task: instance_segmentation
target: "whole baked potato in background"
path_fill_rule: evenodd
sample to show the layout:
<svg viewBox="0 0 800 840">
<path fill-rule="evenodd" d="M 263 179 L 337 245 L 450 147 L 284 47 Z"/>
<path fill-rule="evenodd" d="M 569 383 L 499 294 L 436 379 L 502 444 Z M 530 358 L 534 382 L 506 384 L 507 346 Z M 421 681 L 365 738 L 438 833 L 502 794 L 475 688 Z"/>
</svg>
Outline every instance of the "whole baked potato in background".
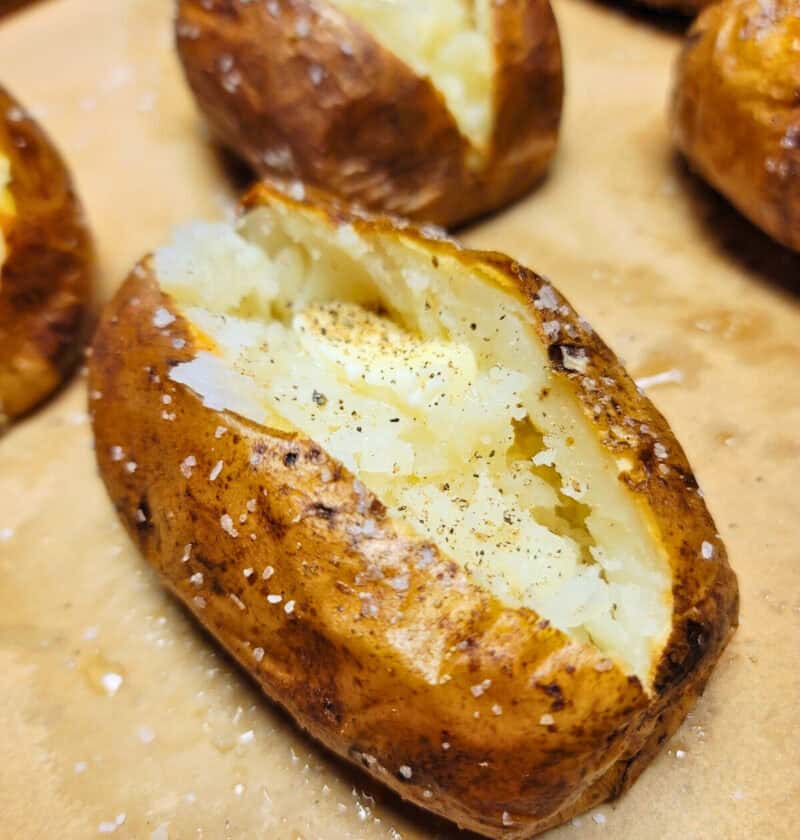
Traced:
<svg viewBox="0 0 800 840">
<path fill-rule="evenodd" d="M 508 0 L 500 5 L 486 0 L 406 0 L 390 3 L 373 0 L 279 0 L 252 3 L 242 0 L 177 0 L 176 42 L 189 85 L 216 136 L 261 175 L 297 178 L 351 201 L 410 218 L 452 227 L 507 204 L 529 191 L 542 177 L 555 152 L 563 97 L 562 63 L 558 31 L 548 0 Z"/>
<path fill-rule="evenodd" d="M 786 246 L 800 251 L 800 2 L 796 0 L 724 0 L 702 13 L 692 26 L 677 65 L 671 109 L 674 140 L 693 168 L 756 225 Z"/>
<path fill-rule="evenodd" d="M 0 87 L 0 423 L 25 413 L 55 390 L 77 364 L 90 310 L 92 250 L 82 208 L 73 188 L 67 168 L 46 134 L 4 88 Z"/>
<path fill-rule="evenodd" d="M 500 254 L 467 251 L 385 218 L 356 214 L 315 194 L 304 200 L 288 198 L 262 184 L 253 189 L 238 225 L 195 223 L 136 267 L 103 315 L 90 362 L 91 413 L 100 474 L 127 530 L 168 587 L 276 701 L 318 740 L 418 805 L 490 837 L 527 838 L 621 793 L 634 781 L 691 709 L 738 620 L 738 585 L 684 454 L 661 415 L 636 388 L 611 351 L 546 281 Z"/>
</svg>

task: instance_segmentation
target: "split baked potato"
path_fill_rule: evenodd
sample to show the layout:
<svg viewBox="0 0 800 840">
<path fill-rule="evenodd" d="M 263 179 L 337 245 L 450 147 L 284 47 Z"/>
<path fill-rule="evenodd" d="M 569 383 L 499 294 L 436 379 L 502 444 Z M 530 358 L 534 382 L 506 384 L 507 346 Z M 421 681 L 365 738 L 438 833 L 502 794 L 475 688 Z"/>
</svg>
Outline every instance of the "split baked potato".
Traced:
<svg viewBox="0 0 800 840">
<path fill-rule="evenodd" d="M 166 585 L 259 683 L 310 734 L 413 802 L 489 837 L 527 838 L 619 793 L 633 782 L 690 710 L 737 623 L 737 582 L 685 456 L 663 418 L 633 383 L 611 351 L 547 281 L 500 254 L 468 251 L 387 218 L 355 213 L 319 197 L 290 198 L 261 183 L 250 193 L 238 225 L 193 223 L 137 266 L 104 313 L 90 360 L 91 412 L 100 474 L 125 526 Z"/>
<path fill-rule="evenodd" d="M 357 203 L 409 218 L 453 226 L 500 207 L 525 194 L 542 176 L 555 152 L 562 103 L 563 79 L 558 30 L 548 0 L 436 0 L 306 0 L 251 2 L 244 0 L 179 0 L 176 24 L 177 45 L 188 83 L 216 136 L 261 175 L 302 180 Z"/>
<path fill-rule="evenodd" d="M 725 0 L 708 8 L 693 24 L 678 62 L 672 104 L 673 138 L 691 166 L 761 229 L 786 246 L 800 251 L 800 2 L 796 0 Z"/>
<path fill-rule="evenodd" d="M 25 413 L 54 391 L 78 362 L 90 306 L 92 257 L 90 239 L 80 203 L 74 191 L 68 170 L 52 143 L 33 118 L 0 86 L 0 424 Z"/>
</svg>

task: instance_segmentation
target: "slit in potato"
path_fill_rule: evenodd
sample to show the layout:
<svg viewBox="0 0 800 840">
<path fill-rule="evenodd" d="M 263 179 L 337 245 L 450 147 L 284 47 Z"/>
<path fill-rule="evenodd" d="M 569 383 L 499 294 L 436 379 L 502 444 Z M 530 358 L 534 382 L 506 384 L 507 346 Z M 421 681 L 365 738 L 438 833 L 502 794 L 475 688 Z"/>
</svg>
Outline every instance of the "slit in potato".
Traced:
<svg viewBox="0 0 800 840">
<path fill-rule="evenodd" d="M 485 152 L 488 145 L 491 123 L 493 61 L 489 1 L 485 0 L 438 0 L 434 3 L 423 0 L 334 0 L 333 4 L 368 30 L 374 38 L 407 64 L 420 76 L 430 78 L 436 89 L 441 92 L 450 111 L 462 132 L 477 150 Z"/>
<path fill-rule="evenodd" d="M 400 528 L 437 544 L 505 604 L 531 608 L 576 639 L 590 641 L 649 686 L 654 666 L 670 632 L 671 602 L 669 562 L 619 477 L 620 467 L 596 439 L 572 392 L 551 374 L 546 350 L 531 328 L 519 299 L 444 256 L 434 259 L 411 242 L 378 234 L 365 238 L 349 226 L 333 228 L 278 205 L 254 209 L 233 225 L 196 223 L 178 230 L 171 244 L 156 252 L 155 266 L 161 285 L 211 349 L 174 368 L 171 377 L 195 390 L 209 407 L 231 410 L 270 426 L 304 433 L 347 466 L 384 503 Z"/>
</svg>

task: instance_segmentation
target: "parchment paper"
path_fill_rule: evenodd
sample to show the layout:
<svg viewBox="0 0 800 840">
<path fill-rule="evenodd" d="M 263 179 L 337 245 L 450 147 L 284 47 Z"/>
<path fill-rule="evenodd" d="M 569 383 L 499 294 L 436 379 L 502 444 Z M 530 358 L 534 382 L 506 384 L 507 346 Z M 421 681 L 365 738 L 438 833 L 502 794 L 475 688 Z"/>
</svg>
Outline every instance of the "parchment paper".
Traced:
<svg viewBox="0 0 800 840">
<path fill-rule="evenodd" d="M 597 3 L 555 0 L 566 57 L 568 92 L 560 155 L 548 181 L 530 198 L 464 234 L 468 244 L 504 250 L 552 278 L 638 375 L 673 380 L 650 389 L 688 451 L 740 578 L 743 623 L 695 713 L 627 796 L 550 834 L 554 838 L 800 838 L 800 478 L 800 260 L 770 243 L 686 172 L 671 151 L 664 117 L 671 65 L 680 41 L 680 27 Z M 458 832 L 410 810 L 313 745 L 267 702 L 163 592 L 122 532 L 95 472 L 82 376 L 55 400 L 0 439 L 0 836 L 10 838 L 85 838 L 112 831 L 119 838 L 446 838 Z M 95 230 L 100 262 L 99 298 L 108 298 L 138 255 L 162 242 L 172 224 L 194 217 L 217 218 L 232 211 L 233 182 L 209 143 L 182 81 L 171 45 L 170 0 L 55 0 L 37 3 L 0 20 L 0 78 L 40 117 L 71 163 Z"/>
</svg>

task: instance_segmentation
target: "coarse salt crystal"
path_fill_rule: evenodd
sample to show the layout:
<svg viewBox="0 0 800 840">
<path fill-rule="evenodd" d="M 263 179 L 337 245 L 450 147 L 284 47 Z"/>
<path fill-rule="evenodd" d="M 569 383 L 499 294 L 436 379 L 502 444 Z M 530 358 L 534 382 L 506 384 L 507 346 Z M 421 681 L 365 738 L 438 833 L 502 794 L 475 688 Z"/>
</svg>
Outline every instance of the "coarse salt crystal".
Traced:
<svg viewBox="0 0 800 840">
<path fill-rule="evenodd" d="M 163 328 L 174 322 L 175 318 L 168 310 L 163 307 L 159 307 L 154 314 L 152 321 L 153 325 L 158 328 Z"/>
<path fill-rule="evenodd" d="M 204 609 L 207 605 L 206 599 L 201 596 L 196 596 L 192 599 L 195 606 L 199 609 Z"/>
<path fill-rule="evenodd" d="M 542 715 L 539 720 L 539 724 L 543 726 L 550 726 L 554 724 L 554 718 L 552 714 L 547 713 Z"/>
<path fill-rule="evenodd" d="M 560 322 L 556 320 L 548 321 L 543 324 L 543 329 L 548 339 L 553 340 L 557 339 L 561 328 Z"/>
<path fill-rule="evenodd" d="M 223 530 L 232 537 L 234 538 L 238 537 L 238 532 L 235 528 L 231 516 L 227 514 L 223 514 L 220 518 L 220 524 Z"/>
<path fill-rule="evenodd" d="M 491 679 L 484 679 L 481 683 L 474 685 L 470 686 L 470 691 L 475 698 L 480 697 L 490 687 L 491 683 Z"/>
<path fill-rule="evenodd" d="M 399 592 L 404 592 L 408 590 L 409 586 L 409 580 L 408 575 L 399 575 L 399 576 L 389 579 L 386 582 L 390 587 Z"/>
<path fill-rule="evenodd" d="M 172 403 L 172 396 L 168 394 L 164 394 L 161 398 L 161 402 L 166 405 L 168 405 Z"/>
<path fill-rule="evenodd" d="M 234 593 L 229 593 L 229 597 L 239 610 L 244 611 L 246 607 L 243 601 Z"/>
<path fill-rule="evenodd" d="M 183 476 L 188 479 L 191 477 L 193 468 L 197 465 L 197 461 L 195 455 L 189 455 L 180 463 L 180 470 Z"/>
<path fill-rule="evenodd" d="M 550 310 L 554 310 L 558 308 L 558 300 L 552 287 L 548 285 L 543 285 L 539 290 L 534 302 L 534 306 L 538 309 Z"/>
<path fill-rule="evenodd" d="M 116 462 L 121 461 L 124 457 L 124 449 L 120 446 L 117 445 L 110 448 L 110 456 L 112 460 Z"/>
<path fill-rule="evenodd" d="M 282 602 L 282 595 L 278 594 L 268 594 L 267 597 L 267 601 L 271 604 L 276 604 Z"/>
<path fill-rule="evenodd" d="M 592 819 L 596 824 L 600 825 L 604 825 L 606 822 L 606 816 L 602 813 L 596 813 L 592 815 Z"/>
<path fill-rule="evenodd" d="M 251 513 L 255 512 L 257 503 L 255 498 L 250 498 L 246 503 L 246 510 Z"/>
<path fill-rule="evenodd" d="M 223 467 L 224 461 L 221 459 L 216 462 L 209 475 L 209 480 L 214 482 L 221 472 Z"/>
<path fill-rule="evenodd" d="M 190 576 L 189 580 L 194 586 L 198 587 L 202 585 L 204 581 L 204 575 L 200 572 L 196 572 Z"/>
<path fill-rule="evenodd" d="M 502 715 L 503 711 L 502 707 L 498 704 L 494 704 L 491 709 L 493 714 L 496 716 L 498 716 Z"/>
<path fill-rule="evenodd" d="M 562 345 L 561 348 L 563 365 L 565 369 L 575 372 L 581 373 L 585 373 L 588 367 L 589 360 L 584 348 L 580 347 L 573 348 Z"/>
<path fill-rule="evenodd" d="M 113 696 L 117 693 L 123 682 L 123 678 L 120 674 L 113 672 L 108 672 L 103 674 L 100 681 L 105 691 L 108 696 Z"/>
<path fill-rule="evenodd" d="M 265 652 L 262 647 L 257 647 L 253 649 L 253 656 L 256 662 L 262 662 Z"/>
<path fill-rule="evenodd" d="M 681 749 L 677 749 L 675 752 L 675 757 L 680 760 L 684 759 L 687 755 L 686 751 Z"/>
<path fill-rule="evenodd" d="M 138 466 L 136 462 L 132 461 L 128 461 L 125 465 L 125 470 L 130 474 L 134 474 Z"/>
<path fill-rule="evenodd" d="M 217 439 L 221 438 L 228 431 L 226 427 L 218 425 L 215 430 L 214 436 Z"/>
<path fill-rule="evenodd" d="M 668 451 L 664 445 L 657 441 L 654 445 L 653 450 L 655 455 L 658 459 L 663 460 L 668 457 Z"/>
<path fill-rule="evenodd" d="M 244 569 L 243 570 L 243 575 L 247 578 L 249 578 L 254 572 L 254 571 L 252 567 L 248 567 Z"/>
<path fill-rule="evenodd" d="M 309 79 L 314 86 L 318 86 L 322 81 L 325 75 L 324 69 L 319 64 L 312 64 L 309 68 Z"/>
<path fill-rule="evenodd" d="M 262 572 L 262 579 L 267 580 L 271 578 L 274 573 L 274 568 L 269 564 Z"/>
<path fill-rule="evenodd" d="M 503 811 L 501 818 L 502 825 L 507 827 L 514 825 L 514 823 L 508 811 Z"/>
<path fill-rule="evenodd" d="M 398 769 L 398 771 L 403 778 L 407 779 L 411 779 L 412 775 L 412 768 L 407 765 L 401 765 Z"/>
<path fill-rule="evenodd" d="M 239 743 L 244 744 L 251 743 L 254 739 L 254 730 L 251 729 L 246 731 L 239 735 L 238 739 Z"/>
<path fill-rule="evenodd" d="M 284 607 L 286 614 L 291 614 L 294 612 L 295 604 L 295 600 L 289 600 Z"/>
<path fill-rule="evenodd" d="M 707 541 L 703 541 L 701 545 L 701 556 L 706 560 L 711 560 L 714 556 L 715 550 L 713 544 Z"/>
</svg>

